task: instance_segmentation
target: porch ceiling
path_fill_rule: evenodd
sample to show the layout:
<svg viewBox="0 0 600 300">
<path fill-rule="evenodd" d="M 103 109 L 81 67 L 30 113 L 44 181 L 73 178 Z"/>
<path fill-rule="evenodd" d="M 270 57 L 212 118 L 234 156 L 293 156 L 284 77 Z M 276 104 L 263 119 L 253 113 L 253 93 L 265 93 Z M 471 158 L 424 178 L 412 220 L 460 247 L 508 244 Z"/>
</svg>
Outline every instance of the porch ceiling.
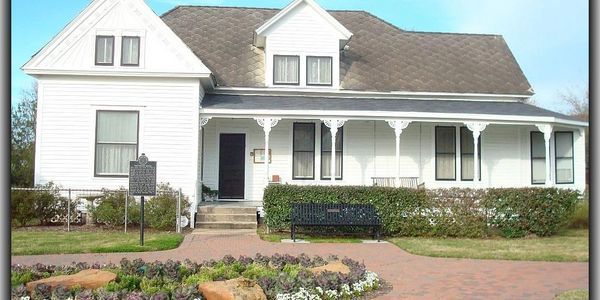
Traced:
<svg viewBox="0 0 600 300">
<path fill-rule="evenodd" d="M 288 115 L 293 116 L 303 115 L 318 118 L 322 116 L 377 117 L 383 118 L 398 117 L 417 119 L 454 119 L 462 121 L 469 119 L 528 123 L 543 122 L 583 126 L 588 124 L 575 119 L 569 116 L 517 101 L 477 101 L 443 100 L 387 99 L 289 96 L 245 95 L 213 94 L 207 94 L 201 104 L 201 113 L 206 114 L 259 115 L 264 114 L 284 116 Z"/>
</svg>

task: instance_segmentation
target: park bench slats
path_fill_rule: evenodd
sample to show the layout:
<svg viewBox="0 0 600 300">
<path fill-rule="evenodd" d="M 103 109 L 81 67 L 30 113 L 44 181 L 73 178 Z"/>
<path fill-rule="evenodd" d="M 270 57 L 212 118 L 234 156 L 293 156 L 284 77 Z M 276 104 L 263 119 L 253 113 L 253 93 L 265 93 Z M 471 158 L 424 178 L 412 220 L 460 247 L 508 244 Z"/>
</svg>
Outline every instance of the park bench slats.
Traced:
<svg viewBox="0 0 600 300">
<path fill-rule="evenodd" d="M 380 238 L 380 232 L 381 222 L 374 206 L 370 204 L 340 204 L 296 203 L 292 203 L 291 228 L 291 237 L 295 242 L 296 228 L 298 226 L 364 226 L 372 228 L 374 236 L 379 242 Z"/>
</svg>

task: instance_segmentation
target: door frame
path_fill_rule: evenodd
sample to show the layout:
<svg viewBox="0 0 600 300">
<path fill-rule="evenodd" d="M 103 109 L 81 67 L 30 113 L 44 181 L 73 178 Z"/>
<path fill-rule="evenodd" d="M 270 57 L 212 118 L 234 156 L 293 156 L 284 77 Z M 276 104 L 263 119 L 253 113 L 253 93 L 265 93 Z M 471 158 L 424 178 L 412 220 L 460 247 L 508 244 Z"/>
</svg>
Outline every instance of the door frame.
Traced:
<svg viewBox="0 0 600 300">
<path fill-rule="evenodd" d="M 218 200 L 231 201 L 247 201 L 248 191 L 248 179 L 249 171 L 248 158 L 247 153 L 249 153 L 249 149 L 248 134 L 246 130 L 228 129 L 223 130 L 220 128 L 218 128 L 216 134 L 216 148 L 217 164 L 216 173 L 217 185 L 220 190 L 220 187 L 220 150 L 220 138 L 222 134 L 241 134 L 245 136 L 244 157 L 244 197 L 232 199 L 233 198 L 221 198 L 218 195 Z"/>
</svg>

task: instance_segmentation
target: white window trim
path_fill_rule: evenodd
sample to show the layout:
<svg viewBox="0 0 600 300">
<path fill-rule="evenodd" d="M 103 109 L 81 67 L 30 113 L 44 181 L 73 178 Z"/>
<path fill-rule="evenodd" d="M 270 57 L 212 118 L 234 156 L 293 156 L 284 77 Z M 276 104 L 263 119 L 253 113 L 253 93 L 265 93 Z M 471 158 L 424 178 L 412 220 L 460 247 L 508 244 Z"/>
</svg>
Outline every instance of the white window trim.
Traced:
<svg viewBox="0 0 600 300">
<path fill-rule="evenodd" d="M 89 54 L 92 58 L 92 69 L 97 70 L 116 69 L 124 71 L 137 71 L 145 69 L 146 47 L 146 30 L 140 29 L 106 29 L 100 28 L 95 30 L 94 34 L 90 37 L 91 47 L 91 54 Z M 96 51 L 95 49 L 96 35 L 108 35 L 114 37 L 113 64 L 111 65 L 95 65 L 95 59 Z M 121 64 L 122 36 L 135 36 L 140 38 L 139 52 L 139 66 L 134 66 L 128 65 L 122 66 Z"/>
<path fill-rule="evenodd" d="M 117 105 L 90 105 L 89 112 L 89 119 L 93 120 L 90 124 L 88 146 L 89 144 L 88 159 L 88 174 L 90 174 L 88 179 L 90 182 L 99 181 L 120 182 L 127 181 L 127 177 L 117 176 L 119 177 L 111 176 L 96 176 L 95 171 L 95 161 L 96 133 L 97 121 L 96 114 L 98 110 L 131 111 L 138 112 L 138 154 L 144 153 L 145 143 L 144 145 L 145 113 L 145 106 Z"/>
<path fill-rule="evenodd" d="M 306 76 L 306 85 L 309 86 L 333 86 L 333 76 L 334 70 L 333 57 L 331 56 L 306 55 L 305 59 L 306 61 L 305 68 L 307 69 L 305 70 Z M 330 74 L 329 83 L 309 83 L 309 65 L 308 60 L 312 58 L 316 58 L 319 66 L 316 68 L 320 70 L 321 61 L 320 59 L 328 58 L 330 61 Z M 320 72 L 318 72 L 318 77 L 320 82 Z"/>
</svg>

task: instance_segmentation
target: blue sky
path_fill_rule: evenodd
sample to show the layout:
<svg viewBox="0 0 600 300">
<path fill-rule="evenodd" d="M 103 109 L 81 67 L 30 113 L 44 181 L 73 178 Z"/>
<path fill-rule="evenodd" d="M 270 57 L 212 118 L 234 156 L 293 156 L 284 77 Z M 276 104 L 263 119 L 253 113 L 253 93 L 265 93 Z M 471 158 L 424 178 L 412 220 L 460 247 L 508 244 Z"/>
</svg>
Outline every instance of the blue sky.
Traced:
<svg viewBox="0 0 600 300">
<path fill-rule="evenodd" d="M 566 111 L 565 107 L 559 99 L 559 92 L 570 89 L 579 93 L 586 88 L 589 80 L 588 1 L 583 0 L 382 0 L 316 0 L 326 9 L 366 10 L 403 29 L 425 31 L 502 34 L 536 92 L 534 99 L 539 106 L 558 111 Z M 12 104 L 18 103 L 22 89 L 30 87 L 33 79 L 21 71 L 20 67 L 50 40 L 88 4 L 91 0 L 12 0 Z M 292 0 L 146 0 L 147 4 L 159 15 L 179 4 L 264 7 L 282 8 Z"/>
</svg>

